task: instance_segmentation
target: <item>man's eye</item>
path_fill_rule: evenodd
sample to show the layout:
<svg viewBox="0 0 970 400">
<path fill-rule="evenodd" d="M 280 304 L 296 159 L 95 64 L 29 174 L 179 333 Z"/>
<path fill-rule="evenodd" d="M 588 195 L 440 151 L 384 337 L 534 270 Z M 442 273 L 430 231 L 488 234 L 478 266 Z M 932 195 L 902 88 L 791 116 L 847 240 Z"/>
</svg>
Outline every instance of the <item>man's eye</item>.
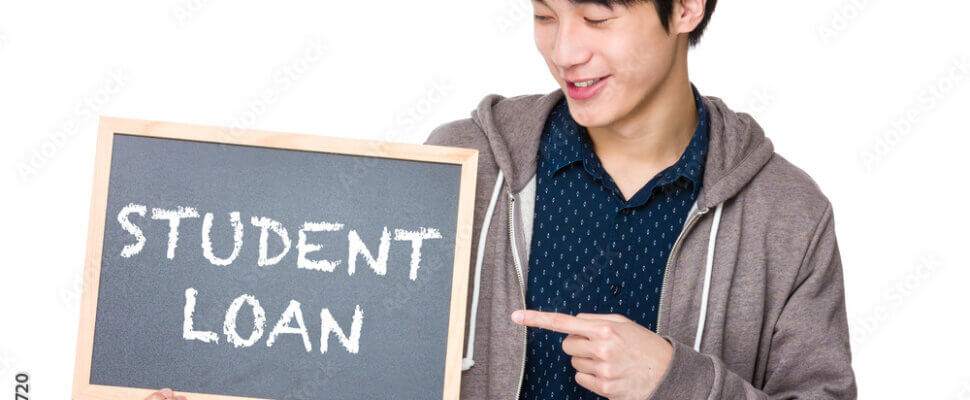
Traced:
<svg viewBox="0 0 970 400">
<path fill-rule="evenodd" d="M 606 22 L 608 19 L 593 20 L 593 19 L 586 18 L 586 21 L 595 25 L 597 25 Z"/>
<path fill-rule="evenodd" d="M 540 21 L 544 21 L 549 19 L 551 17 L 546 16 L 536 15 L 534 15 L 535 20 Z"/>
</svg>

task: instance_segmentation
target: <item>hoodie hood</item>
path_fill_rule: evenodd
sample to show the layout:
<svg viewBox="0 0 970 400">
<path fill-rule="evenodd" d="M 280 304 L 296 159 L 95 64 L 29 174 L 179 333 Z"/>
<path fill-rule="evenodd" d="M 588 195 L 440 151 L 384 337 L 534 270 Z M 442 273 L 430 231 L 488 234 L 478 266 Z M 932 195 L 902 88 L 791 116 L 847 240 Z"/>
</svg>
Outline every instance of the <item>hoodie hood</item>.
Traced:
<svg viewBox="0 0 970 400">
<path fill-rule="evenodd" d="M 738 193 L 758 172 L 772 156 L 775 149 L 759 124 L 748 113 L 732 111 L 719 97 L 702 96 L 709 113 L 710 129 L 709 142 L 702 187 L 697 199 L 698 207 L 703 210 L 716 206 Z M 485 134 L 498 165 L 513 192 L 520 192 L 535 174 L 537 153 L 542 132 L 547 118 L 552 109 L 565 95 L 559 88 L 544 95 L 524 95 L 507 98 L 497 94 L 486 95 L 471 114 L 471 118 Z"/>
</svg>

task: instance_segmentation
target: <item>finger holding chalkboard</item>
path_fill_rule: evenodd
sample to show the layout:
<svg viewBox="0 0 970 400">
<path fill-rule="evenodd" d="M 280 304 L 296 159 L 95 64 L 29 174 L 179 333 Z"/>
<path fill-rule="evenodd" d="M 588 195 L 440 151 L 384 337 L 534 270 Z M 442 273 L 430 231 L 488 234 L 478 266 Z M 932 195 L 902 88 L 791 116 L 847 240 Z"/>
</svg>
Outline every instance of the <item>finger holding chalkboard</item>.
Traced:
<svg viewBox="0 0 970 400">
<path fill-rule="evenodd" d="M 185 396 L 175 395 L 173 391 L 168 388 L 164 388 L 149 395 L 145 400 L 168 400 L 172 399 L 179 400 L 187 400 Z"/>
</svg>

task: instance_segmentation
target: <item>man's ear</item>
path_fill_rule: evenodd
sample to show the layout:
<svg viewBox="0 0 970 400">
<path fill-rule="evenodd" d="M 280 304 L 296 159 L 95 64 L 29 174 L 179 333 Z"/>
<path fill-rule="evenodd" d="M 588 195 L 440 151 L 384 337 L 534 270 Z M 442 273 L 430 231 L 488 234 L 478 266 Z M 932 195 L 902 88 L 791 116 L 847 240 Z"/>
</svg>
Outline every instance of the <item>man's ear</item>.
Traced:
<svg viewBox="0 0 970 400">
<path fill-rule="evenodd" d="M 678 0 L 674 2 L 674 8 L 672 11 L 671 27 L 672 33 L 678 34 L 683 33 L 688 34 L 693 31 L 704 18 L 706 5 L 706 0 Z"/>
</svg>

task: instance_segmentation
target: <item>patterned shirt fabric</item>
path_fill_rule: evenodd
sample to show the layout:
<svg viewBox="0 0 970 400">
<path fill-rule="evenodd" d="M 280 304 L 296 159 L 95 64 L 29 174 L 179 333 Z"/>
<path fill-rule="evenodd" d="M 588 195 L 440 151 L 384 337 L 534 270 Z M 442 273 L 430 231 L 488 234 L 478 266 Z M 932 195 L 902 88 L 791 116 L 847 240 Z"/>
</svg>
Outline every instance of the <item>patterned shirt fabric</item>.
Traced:
<svg viewBox="0 0 970 400">
<path fill-rule="evenodd" d="M 661 287 L 670 249 L 681 232 L 687 215 L 701 187 L 708 142 L 708 114 L 698 90 L 691 84 L 699 119 L 690 142 L 679 160 L 653 177 L 627 201 L 596 155 L 587 130 L 572 119 L 565 98 L 555 106 L 547 120 L 540 142 L 537 166 L 536 199 L 526 296 L 528 309 L 573 314 L 581 313 L 620 314 L 655 332 Z M 527 338 L 526 365 L 521 399 L 603 399 L 576 383 L 570 356 L 562 351 L 561 343 L 567 334 L 529 327 Z"/>
</svg>

